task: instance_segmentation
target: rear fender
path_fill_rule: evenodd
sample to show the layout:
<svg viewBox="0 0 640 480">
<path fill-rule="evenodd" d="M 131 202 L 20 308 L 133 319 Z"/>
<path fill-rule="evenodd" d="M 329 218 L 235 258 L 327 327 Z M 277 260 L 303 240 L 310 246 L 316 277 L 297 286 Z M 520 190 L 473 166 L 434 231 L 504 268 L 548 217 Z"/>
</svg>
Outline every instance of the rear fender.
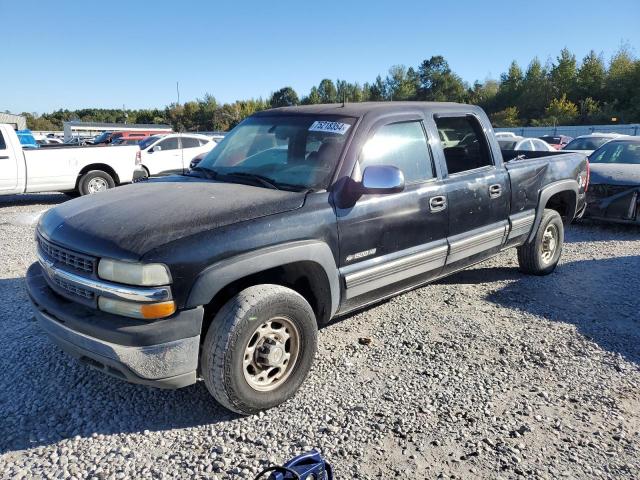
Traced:
<svg viewBox="0 0 640 480">
<path fill-rule="evenodd" d="M 579 186 L 577 180 L 563 180 L 549 184 L 540 191 L 538 205 L 533 226 L 527 241 L 530 242 L 534 240 L 537 231 L 540 225 L 544 211 L 550 199 L 555 195 L 562 192 L 572 192 L 575 197 L 574 210 L 571 216 L 571 221 L 576 215 L 575 209 L 578 203 Z"/>
</svg>

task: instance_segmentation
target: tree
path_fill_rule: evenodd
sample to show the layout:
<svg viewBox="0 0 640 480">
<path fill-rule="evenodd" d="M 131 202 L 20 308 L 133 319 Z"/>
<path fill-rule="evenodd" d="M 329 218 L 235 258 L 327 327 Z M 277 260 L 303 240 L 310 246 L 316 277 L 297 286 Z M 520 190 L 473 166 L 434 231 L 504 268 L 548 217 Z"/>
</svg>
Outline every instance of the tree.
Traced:
<svg viewBox="0 0 640 480">
<path fill-rule="evenodd" d="M 419 79 L 414 69 L 412 68 L 408 69 L 403 65 L 394 65 L 389 69 L 388 74 L 385 80 L 385 92 L 389 100 L 394 100 L 398 101 L 405 100 L 410 100 L 416 97 L 417 91 L 419 87 Z"/>
<path fill-rule="evenodd" d="M 522 91 L 522 85 L 524 76 L 522 70 L 515 60 L 511 62 L 508 72 L 501 75 L 499 91 L 496 97 L 496 109 L 503 109 L 518 104 Z"/>
<path fill-rule="evenodd" d="M 381 76 L 377 75 L 375 82 L 369 87 L 369 93 L 368 91 L 370 101 L 382 101 L 387 100 L 386 85 Z"/>
<path fill-rule="evenodd" d="M 578 110 L 577 105 L 567 99 L 566 94 L 564 94 L 558 99 L 553 99 L 545 111 L 545 118 L 542 120 L 548 125 L 570 125 L 574 123 L 578 116 Z"/>
<path fill-rule="evenodd" d="M 531 62 L 526 72 L 522 82 L 522 92 L 517 104 L 522 115 L 526 120 L 540 118 L 544 115 L 545 109 L 551 99 L 551 89 L 547 71 L 542 65 L 537 57 Z"/>
<path fill-rule="evenodd" d="M 466 89 L 464 84 L 459 76 L 452 72 L 444 57 L 440 56 L 433 56 L 428 60 L 424 60 L 418 70 L 418 74 L 420 82 L 420 88 L 418 93 L 418 97 L 423 100 L 434 101 L 444 101 L 461 102 L 465 101 Z"/>
<path fill-rule="evenodd" d="M 322 103 L 320 95 L 317 87 L 313 86 L 310 91 L 309 95 L 303 98 L 301 103 L 305 105 Z"/>
<path fill-rule="evenodd" d="M 602 120 L 602 114 L 599 102 L 595 101 L 592 97 L 588 97 L 579 103 L 579 113 L 580 123 L 584 124 L 595 123 L 600 123 Z"/>
<path fill-rule="evenodd" d="M 522 125 L 519 115 L 518 108 L 514 106 L 512 106 L 505 109 L 495 113 L 490 116 L 493 126 L 498 127 L 517 127 Z"/>
<path fill-rule="evenodd" d="M 337 90 L 332 80 L 328 79 L 323 79 L 320 83 L 318 87 L 318 93 L 320 97 L 320 103 L 337 103 Z"/>
<path fill-rule="evenodd" d="M 576 62 L 576 58 L 566 47 L 561 50 L 560 56 L 557 57 L 557 63 L 552 66 L 550 74 L 553 92 L 557 99 L 563 96 L 563 95 L 571 98 L 575 98 L 575 86 L 577 74 Z"/>
<path fill-rule="evenodd" d="M 611 59 L 605 82 L 606 98 L 616 108 L 617 112 L 616 116 L 624 116 L 624 111 L 632 107 L 630 101 L 640 89 L 635 77 L 636 69 L 636 62 L 627 46 L 623 46 Z"/>
<path fill-rule="evenodd" d="M 279 107 L 294 106 L 300 104 L 299 99 L 297 94 L 293 88 L 287 86 L 273 93 L 271 97 L 269 102 L 271 107 L 274 108 Z"/>
<path fill-rule="evenodd" d="M 469 103 L 478 105 L 482 107 L 486 110 L 493 110 L 496 99 L 500 86 L 496 80 L 489 79 L 482 83 L 476 81 L 473 86 L 473 87 L 468 90 L 467 95 Z"/>
<path fill-rule="evenodd" d="M 606 75 L 606 70 L 604 61 L 601 55 L 597 55 L 592 49 L 584 58 L 581 65 L 578 69 L 576 77 L 576 97 L 579 101 L 588 97 L 597 101 L 602 99 Z"/>
</svg>

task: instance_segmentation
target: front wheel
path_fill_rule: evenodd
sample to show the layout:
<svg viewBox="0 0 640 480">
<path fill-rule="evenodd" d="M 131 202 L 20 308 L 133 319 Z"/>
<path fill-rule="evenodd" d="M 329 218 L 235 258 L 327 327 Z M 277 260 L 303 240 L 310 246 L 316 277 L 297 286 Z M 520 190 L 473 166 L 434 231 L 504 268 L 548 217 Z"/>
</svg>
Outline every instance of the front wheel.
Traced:
<svg viewBox="0 0 640 480">
<path fill-rule="evenodd" d="M 201 361 L 201 370 L 207 389 L 219 403 L 230 410 L 242 414 L 252 414 L 278 405 L 292 397 L 300 386 L 310 370 L 317 345 L 317 325 L 314 313 L 308 302 L 295 291 L 279 285 L 258 285 L 243 290 L 228 301 L 215 316 L 205 338 Z"/>
<path fill-rule="evenodd" d="M 546 275 L 554 271 L 560 259 L 564 241 L 564 229 L 562 219 L 560 215 L 557 211 L 549 209 L 545 209 L 543 213 L 541 221 L 534 237 L 533 241 L 524 244 L 517 249 L 518 259 L 520 270 L 525 273 L 536 275 Z"/>
</svg>

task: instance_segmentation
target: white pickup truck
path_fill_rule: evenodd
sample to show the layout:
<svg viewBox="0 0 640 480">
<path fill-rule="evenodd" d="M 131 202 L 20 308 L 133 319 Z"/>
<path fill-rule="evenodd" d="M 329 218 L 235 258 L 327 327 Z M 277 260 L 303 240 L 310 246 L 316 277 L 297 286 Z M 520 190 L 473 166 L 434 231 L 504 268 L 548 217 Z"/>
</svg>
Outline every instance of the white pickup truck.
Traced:
<svg viewBox="0 0 640 480">
<path fill-rule="evenodd" d="M 7 124 L 0 124 L 0 195 L 20 193 L 32 193 L 49 191 L 72 192 L 84 195 L 115 187 L 120 184 L 131 182 L 135 168 L 136 154 L 140 149 L 136 146 L 100 146 L 23 149 L 13 127 Z"/>
</svg>

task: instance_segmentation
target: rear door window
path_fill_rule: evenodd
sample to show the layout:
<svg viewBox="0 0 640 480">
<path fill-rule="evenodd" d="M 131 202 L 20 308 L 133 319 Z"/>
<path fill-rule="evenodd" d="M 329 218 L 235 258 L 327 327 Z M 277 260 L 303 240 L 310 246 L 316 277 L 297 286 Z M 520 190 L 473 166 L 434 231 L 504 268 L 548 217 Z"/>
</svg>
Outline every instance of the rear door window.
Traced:
<svg viewBox="0 0 640 480">
<path fill-rule="evenodd" d="M 170 150 L 179 149 L 178 138 L 170 138 L 164 140 L 159 143 L 163 151 L 168 150 Z"/>
<path fill-rule="evenodd" d="M 461 139 L 456 145 L 443 147 L 448 172 L 450 175 L 493 165 L 492 159 L 487 141 L 481 126 L 476 118 L 470 115 L 461 117 L 459 116 L 454 117 L 438 116 L 434 119 L 439 132 L 451 130 L 454 132 L 454 136 Z M 447 138 L 451 138 L 450 133 Z"/>
<path fill-rule="evenodd" d="M 191 137 L 182 137 L 182 148 L 195 148 L 200 146 L 198 139 Z"/>
<path fill-rule="evenodd" d="M 360 158 L 362 172 L 367 166 L 378 165 L 388 165 L 397 167 L 404 173 L 406 183 L 418 182 L 433 178 L 434 174 L 427 142 L 421 121 L 412 121 L 385 125 L 379 128 L 363 147 Z"/>
</svg>

